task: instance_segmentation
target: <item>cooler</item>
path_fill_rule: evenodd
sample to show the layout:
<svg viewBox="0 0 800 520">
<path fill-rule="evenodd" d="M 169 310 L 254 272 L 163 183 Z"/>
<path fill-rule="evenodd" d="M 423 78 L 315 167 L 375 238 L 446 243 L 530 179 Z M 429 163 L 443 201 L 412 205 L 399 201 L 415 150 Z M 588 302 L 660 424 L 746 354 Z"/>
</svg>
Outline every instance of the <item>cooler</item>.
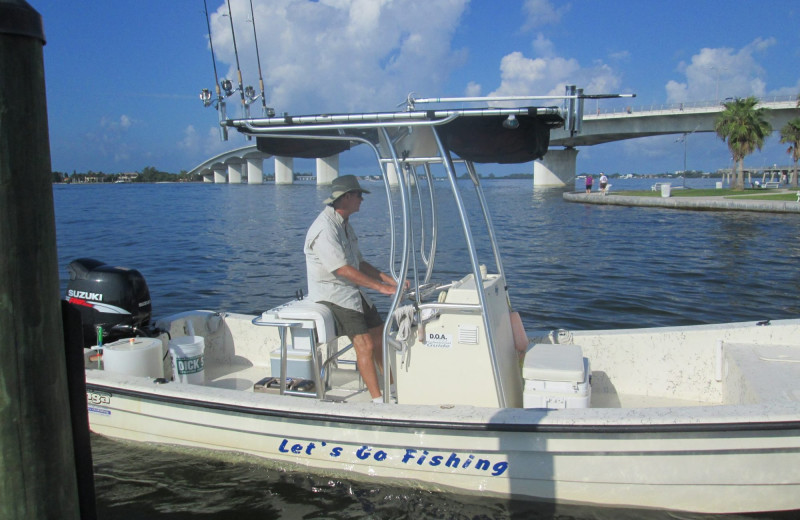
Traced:
<svg viewBox="0 0 800 520">
<path fill-rule="evenodd" d="M 566 345 L 536 344 L 526 354 L 523 369 L 524 386 L 523 395 L 523 408 L 548 408 L 552 409 L 575 408 L 589 408 L 591 393 L 591 373 L 589 360 L 583 356 L 581 347 L 577 345 Z"/>
<path fill-rule="evenodd" d="M 289 348 L 287 351 L 287 366 L 286 377 L 294 379 L 306 379 L 314 381 L 312 358 L 311 360 L 312 351 L 306 350 L 301 350 Z M 270 356 L 271 368 L 271 376 L 280 378 L 281 349 L 279 348 L 272 351 Z"/>
</svg>

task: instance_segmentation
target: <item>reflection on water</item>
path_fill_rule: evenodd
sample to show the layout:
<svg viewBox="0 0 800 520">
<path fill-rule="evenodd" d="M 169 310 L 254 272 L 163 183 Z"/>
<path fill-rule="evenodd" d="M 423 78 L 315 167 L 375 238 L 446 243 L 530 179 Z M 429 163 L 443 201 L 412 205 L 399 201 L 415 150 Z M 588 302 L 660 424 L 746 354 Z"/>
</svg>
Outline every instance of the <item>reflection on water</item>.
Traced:
<svg viewBox="0 0 800 520">
<path fill-rule="evenodd" d="M 798 316 L 800 287 L 800 219 L 793 215 L 723 212 L 699 212 L 564 203 L 561 190 L 531 190 L 531 181 L 485 181 L 484 185 L 498 235 L 512 303 L 529 329 L 635 327 L 786 318 Z M 69 261 L 84 256 L 140 270 L 149 284 L 155 317 L 195 307 L 253 313 L 286 301 L 306 285 L 302 245 L 306 229 L 321 209 L 328 190 L 301 183 L 292 186 L 187 184 L 54 186 L 59 263 L 65 288 Z M 550 505 L 501 501 L 330 478 L 275 467 L 240 456 L 199 456 L 196 452 L 130 445 L 93 437 L 101 518 L 359 518 L 551 518 L 642 518 L 641 512 L 573 507 L 554 509 Z M 371 191 L 353 220 L 365 256 L 376 265 L 388 269 L 388 223 L 382 184 L 367 182 Z M 461 225 L 452 218 L 454 206 L 448 202 L 441 216 L 438 266 L 447 275 L 462 276 L 466 262 L 464 248 L 449 248 L 450 237 L 461 236 Z M 614 180 L 614 189 L 647 188 L 652 181 Z M 658 512 L 645 515 L 651 518 L 677 517 Z M 475 200 L 467 191 L 465 203 Z"/>
</svg>

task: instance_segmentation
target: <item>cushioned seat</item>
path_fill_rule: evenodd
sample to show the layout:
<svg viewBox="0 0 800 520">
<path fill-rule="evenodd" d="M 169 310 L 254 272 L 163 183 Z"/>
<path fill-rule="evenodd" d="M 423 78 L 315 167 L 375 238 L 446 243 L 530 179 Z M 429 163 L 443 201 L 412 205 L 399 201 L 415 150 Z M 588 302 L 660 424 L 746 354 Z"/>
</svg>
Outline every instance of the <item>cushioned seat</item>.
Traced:
<svg viewBox="0 0 800 520">
<path fill-rule="evenodd" d="M 567 345 L 535 344 L 526 355 L 523 367 L 523 379 L 528 380 L 569 382 L 571 383 L 582 382 L 586 379 L 584 360 L 581 347 L 577 345 Z"/>
<path fill-rule="evenodd" d="M 316 329 L 318 344 L 325 344 L 337 338 L 334 316 L 330 309 L 324 305 L 306 300 L 294 300 L 278 307 L 271 309 L 265 313 L 266 317 L 271 318 L 276 318 L 282 320 L 300 320 L 313 321 Z"/>
</svg>

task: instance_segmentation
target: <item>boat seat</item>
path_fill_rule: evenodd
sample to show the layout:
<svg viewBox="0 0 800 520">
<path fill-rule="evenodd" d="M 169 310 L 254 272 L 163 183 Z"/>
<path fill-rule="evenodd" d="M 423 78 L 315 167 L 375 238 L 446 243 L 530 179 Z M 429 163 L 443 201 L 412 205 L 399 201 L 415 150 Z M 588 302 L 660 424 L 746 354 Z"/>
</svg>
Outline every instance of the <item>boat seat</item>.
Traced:
<svg viewBox="0 0 800 520">
<path fill-rule="evenodd" d="M 317 345 L 326 344 L 337 339 L 337 335 L 333 313 L 329 308 L 322 304 L 305 300 L 294 300 L 287 303 L 269 310 L 264 313 L 264 319 L 268 321 L 277 319 L 283 321 L 299 320 L 304 322 L 313 322 L 313 327 L 316 333 L 316 341 Z M 310 350 L 310 345 L 294 345 L 295 349 L 305 347 Z M 306 329 L 311 327 L 304 324 L 302 328 Z"/>
<path fill-rule="evenodd" d="M 562 345 L 536 344 L 528 352 L 523 363 L 523 379 L 528 380 L 533 380 L 576 383 L 585 381 L 587 377 L 585 363 L 581 347 L 577 345 Z"/>
<path fill-rule="evenodd" d="M 344 349 L 340 352 L 338 348 L 338 335 L 332 311 L 324 305 L 306 300 L 294 300 L 264 312 L 252 322 L 256 325 L 278 327 L 281 335 L 281 346 L 272 351 L 270 355 L 273 376 L 278 377 L 310 379 L 315 382 L 314 392 L 285 391 L 293 395 L 324 398 L 329 383 L 331 364 L 335 364 L 339 356 L 351 347 Z M 287 356 L 286 374 L 281 374 L 281 355 Z M 321 352 L 323 346 L 328 348 Z"/>
</svg>

